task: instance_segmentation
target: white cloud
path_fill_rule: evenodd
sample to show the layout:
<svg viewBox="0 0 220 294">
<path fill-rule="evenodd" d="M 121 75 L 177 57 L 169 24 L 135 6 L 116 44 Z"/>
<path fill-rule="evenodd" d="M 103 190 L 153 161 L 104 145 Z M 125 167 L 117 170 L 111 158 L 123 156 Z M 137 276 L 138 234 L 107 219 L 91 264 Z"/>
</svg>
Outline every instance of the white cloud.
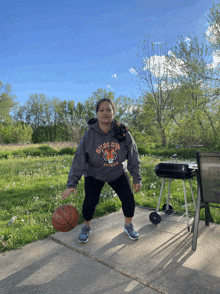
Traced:
<svg viewBox="0 0 220 294">
<path fill-rule="evenodd" d="M 219 50 L 216 52 L 215 53 L 213 56 L 213 63 L 215 67 L 220 63 L 220 51 Z"/>
<path fill-rule="evenodd" d="M 135 109 L 136 111 L 137 109 L 142 113 L 143 113 L 143 109 L 138 106 L 132 105 L 127 109 L 126 113 L 133 113 Z"/>
<path fill-rule="evenodd" d="M 218 66 L 220 62 L 220 51 L 218 50 L 214 52 L 213 57 L 213 62 L 206 66 L 209 68 L 214 68 Z"/>
<path fill-rule="evenodd" d="M 111 86 L 109 85 L 107 85 L 107 88 L 111 88 Z"/>
<path fill-rule="evenodd" d="M 172 66 L 168 64 L 167 63 L 165 55 L 159 56 L 155 55 L 150 57 L 150 58 L 143 60 L 144 61 L 146 65 L 143 69 L 145 70 L 149 69 L 154 76 L 157 77 L 161 77 L 166 75 L 169 77 L 171 77 L 171 71 L 176 75 L 185 75 L 185 74 L 181 72 L 181 68 L 184 63 L 181 59 L 176 58 L 172 51 L 169 51 L 168 54 L 169 55 L 173 57 L 173 64 L 175 64 L 175 66 Z M 129 71 L 132 74 L 137 74 L 137 73 L 134 68 L 130 68 Z"/>
<path fill-rule="evenodd" d="M 131 74 L 137 74 L 137 73 L 134 68 L 130 68 L 129 71 Z"/>
<path fill-rule="evenodd" d="M 186 37 L 185 40 L 185 42 L 190 42 L 192 40 L 190 38 Z"/>
<path fill-rule="evenodd" d="M 126 113 L 133 113 L 135 109 L 136 111 L 138 109 L 142 114 L 143 111 L 144 110 L 139 107 L 141 106 L 132 105 L 128 107 L 126 107 L 125 112 Z M 120 104 L 119 104 L 116 106 L 124 108 L 124 105 Z"/>
<path fill-rule="evenodd" d="M 144 71 L 145 70 L 149 69 L 151 72 L 155 77 L 159 77 L 166 76 L 171 77 L 171 70 L 174 74 L 179 75 L 183 75 L 183 73 L 181 71 L 181 66 L 183 65 L 183 61 L 180 59 L 176 58 L 172 52 L 170 51 L 169 50 L 169 55 L 173 56 L 174 60 L 175 68 L 168 64 L 167 63 L 166 58 L 163 54 L 163 56 L 159 56 L 155 55 L 145 60 L 146 66 L 144 67 Z"/>
<path fill-rule="evenodd" d="M 186 37 L 184 41 L 187 43 L 187 47 L 191 46 L 190 45 L 191 39 L 187 37 Z"/>
<path fill-rule="evenodd" d="M 215 26 L 213 25 L 208 27 L 207 32 L 206 30 L 206 35 L 208 39 L 210 42 L 215 44 L 216 42 L 217 44 L 218 35 L 220 31 L 220 26 L 219 24 L 215 24 Z"/>
<path fill-rule="evenodd" d="M 117 74 L 114 74 L 110 77 L 114 78 L 117 78 Z"/>
<path fill-rule="evenodd" d="M 176 88 L 181 84 L 179 83 L 175 83 L 171 84 L 164 81 L 162 81 L 160 85 L 161 86 L 163 90 L 167 91 L 172 90 Z M 158 84 L 154 84 L 154 88 L 155 90 L 158 89 Z"/>
</svg>

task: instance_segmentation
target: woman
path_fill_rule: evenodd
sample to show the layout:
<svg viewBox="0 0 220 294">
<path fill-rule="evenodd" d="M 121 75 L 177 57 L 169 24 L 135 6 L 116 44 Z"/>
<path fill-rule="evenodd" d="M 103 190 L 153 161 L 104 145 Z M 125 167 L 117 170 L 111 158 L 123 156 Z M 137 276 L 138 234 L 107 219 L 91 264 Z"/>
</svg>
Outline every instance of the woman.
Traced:
<svg viewBox="0 0 220 294">
<path fill-rule="evenodd" d="M 91 232 L 91 220 L 95 211 L 95 208 L 99 201 L 99 196 L 106 181 L 118 195 L 122 203 L 122 208 L 125 218 L 124 230 L 132 240 L 137 240 L 139 236 L 132 223 L 132 218 L 134 215 L 135 206 L 134 197 L 127 171 L 127 167 L 133 179 L 133 188 L 135 193 L 139 191 L 141 187 L 140 164 L 137 147 L 132 136 L 127 127 L 119 123 L 113 119 L 115 112 L 115 107 L 111 99 L 103 98 L 96 103 L 96 112 L 97 118 L 93 118 L 88 121 L 90 128 L 84 135 L 76 151 L 69 174 L 67 184 L 67 188 L 61 195 L 63 200 L 68 198 L 73 191 L 77 196 L 76 186 L 84 173 L 85 197 L 82 210 L 85 223 L 78 237 L 79 243 L 86 243 Z M 126 158 L 128 161 L 128 166 L 126 166 Z"/>
</svg>

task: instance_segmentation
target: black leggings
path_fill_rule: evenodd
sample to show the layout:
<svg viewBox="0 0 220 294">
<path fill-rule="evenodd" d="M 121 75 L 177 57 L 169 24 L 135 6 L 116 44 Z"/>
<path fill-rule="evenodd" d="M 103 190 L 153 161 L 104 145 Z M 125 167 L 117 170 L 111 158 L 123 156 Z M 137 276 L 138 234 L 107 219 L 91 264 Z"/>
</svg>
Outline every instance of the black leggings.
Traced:
<svg viewBox="0 0 220 294">
<path fill-rule="evenodd" d="M 125 171 L 119 178 L 115 180 L 108 183 L 112 188 L 118 195 L 122 203 L 122 209 L 125 217 L 133 217 L 134 215 L 135 205 L 134 196 L 128 174 Z M 96 206 L 98 203 L 100 194 L 105 182 L 98 180 L 91 176 L 83 178 L 85 179 L 84 183 L 85 189 L 85 197 L 82 209 L 83 216 L 85 221 L 90 221 L 94 214 Z"/>
</svg>

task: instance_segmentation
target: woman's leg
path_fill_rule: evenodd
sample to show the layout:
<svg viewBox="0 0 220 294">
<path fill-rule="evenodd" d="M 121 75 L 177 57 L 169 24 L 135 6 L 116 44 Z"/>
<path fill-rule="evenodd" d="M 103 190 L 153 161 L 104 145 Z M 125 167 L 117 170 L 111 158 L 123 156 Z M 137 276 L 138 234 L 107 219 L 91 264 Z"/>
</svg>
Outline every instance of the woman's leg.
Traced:
<svg viewBox="0 0 220 294">
<path fill-rule="evenodd" d="M 130 239 L 134 240 L 138 240 L 139 238 L 139 233 L 135 230 L 134 225 L 130 222 L 132 222 L 132 218 L 134 215 L 135 206 L 134 195 L 132 191 L 130 180 L 128 174 L 125 172 L 124 174 L 114 181 L 108 183 L 115 191 L 118 195 L 122 203 L 122 209 L 125 217 L 125 221 L 124 230 L 126 232 Z"/>
<path fill-rule="evenodd" d="M 129 177 L 127 173 L 125 172 L 124 174 L 114 181 L 108 183 L 113 189 L 117 194 L 122 203 L 122 208 L 125 218 L 125 224 L 127 225 L 132 222 L 132 217 L 134 216 L 135 206 L 134 196 L 131 185 Z"/>
<path fill-rule="evenodd" d="M 105 182 L 98 180 L 91 176 L 87 177 L 85 177 L 84 181 L 85 193 L 85 197 L 84 202 L 82 207 L 82 211 L 85 222 L 85 226 L 86 225 L 90 227 L 91 223 L 90 222 L 94 214 L 96 206 L 97 205 L 99 201 L 99 197 L 102 189 L 105 183 Z"/>
</svg>

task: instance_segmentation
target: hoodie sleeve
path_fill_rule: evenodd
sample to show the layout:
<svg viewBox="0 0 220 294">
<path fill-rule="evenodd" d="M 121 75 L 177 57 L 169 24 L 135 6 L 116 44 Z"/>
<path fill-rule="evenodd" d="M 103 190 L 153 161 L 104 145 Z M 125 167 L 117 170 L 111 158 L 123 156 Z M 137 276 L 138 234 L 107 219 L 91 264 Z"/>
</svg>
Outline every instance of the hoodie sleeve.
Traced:
<svg viewBox="0 0 220 294">
<path fill-rule="evenodd" d="M 127 145 L 128 143 L 128 154 L 127 161 L 128 159 L 127 166 L 128 171 L 129 169 L 130 174 L 133 178 L 133 183 L 137 184 L 141 184 L 142 178 L 140 174 L 140 161 L 137 147 L 135 142 L 130 132 L 127 132 L 128 136 Z"/>
<path fill-rule="evenodd" d="M 79 181 L 84 173 L 85 169 L 86 160 L 85 147 L 85 135 L 84 135 L 80 142 L 75 154 L 70 170 L 68 178 L 67 185 L 66 183 L 67 188 L 76 188 Z"/>
</svg>

